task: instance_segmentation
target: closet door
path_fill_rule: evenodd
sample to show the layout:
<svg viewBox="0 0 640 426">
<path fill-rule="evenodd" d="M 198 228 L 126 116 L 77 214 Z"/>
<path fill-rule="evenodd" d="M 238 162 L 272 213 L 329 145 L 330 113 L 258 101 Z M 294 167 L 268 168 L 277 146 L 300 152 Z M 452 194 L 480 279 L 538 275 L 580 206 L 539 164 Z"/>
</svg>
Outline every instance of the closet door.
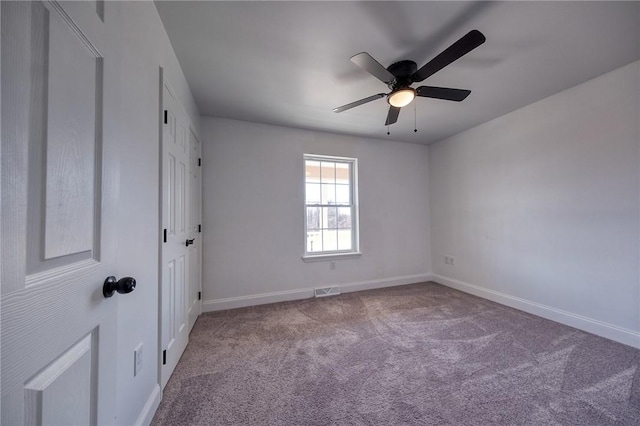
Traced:
<svg viewBox="0 0 640 426">
<path fill-rule="evenodd" d="M 193 326 L 197 318 L 201 312 L 201 296 L 202 284 L 201 280 L 202 262 L 202 237 L 201 202 L 202 172 L 201 149 L 200 141 L 192 130 L 190 131 L 189 142 L 190 149 L 189 176 L 189 200 L 188 204 L 189 214 L 189 228 L 190 237 L 193 241 L 189 248 L 189 296 L 188 305 L 189 331 Z"/>
<path fill-rule="evenodd" d="M 161 247 L 161 344 L 162 355 L 161 382 L 164 388 L 187 344 L 189 331 L 189 278 L 189 248 L 192 237 L 190 232 L 188 215 L 190 155 L 188 118 L 166 81 L 163 86 L 163 96 L 162 169 L 162 212 L 163 240 Z"/>
</svg>

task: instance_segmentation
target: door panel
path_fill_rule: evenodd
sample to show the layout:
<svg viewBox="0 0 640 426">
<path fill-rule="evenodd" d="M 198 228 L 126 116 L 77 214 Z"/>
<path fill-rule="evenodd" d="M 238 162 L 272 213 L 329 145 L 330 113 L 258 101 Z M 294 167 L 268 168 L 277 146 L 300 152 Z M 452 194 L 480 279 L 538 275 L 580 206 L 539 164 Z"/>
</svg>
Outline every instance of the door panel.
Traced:
<svg viewBox="0 0 640 426">
<path fill-rule="evenodd" d="M 2 63 L 2 263 L 1 424 L 114 424 L 116 323 L 117 299 L 104 299 L 101 290 L 105 278 L 114 273 L 114 212 L 103 208 L 103 202 L 115 204 L 112 194 L 101 189 L 104 179 L 113 180 L 113 167 L 105 170 L 101 161 L 110 144 L 102 139 L 102 119 L 106 101 L 103 95 L 103 57 L 107 58 L 110 47 L 99 35 L 102 22 L 91 4 L 73 3 L 73 17 L 57 2 L 0 2 Z"/>
<path fill-rule="evenodd" d="M 189 251 L 185 241 L 190 238 L 186 224 L 188 216 L 188 201 L 189 181 L 188 177 L 189 163 L 189 147 L 187 138 L 188 120 L 187 116 L 174 96 L 166 82 L 163 86 L 163 108 L 166 112 L 166 119 L 163 125 L 162 154 L 163 158 L 162 211 L 162 225 L 166 232 L 167 237 L 161 248 L 162 281 L 161 286 L 161 349 L 164 353 L 161 371 L 161 383 L 165 386 L 187 344 L 189 330 L 188 325 L 189 275 L 187 271 Z"/>
</svg>

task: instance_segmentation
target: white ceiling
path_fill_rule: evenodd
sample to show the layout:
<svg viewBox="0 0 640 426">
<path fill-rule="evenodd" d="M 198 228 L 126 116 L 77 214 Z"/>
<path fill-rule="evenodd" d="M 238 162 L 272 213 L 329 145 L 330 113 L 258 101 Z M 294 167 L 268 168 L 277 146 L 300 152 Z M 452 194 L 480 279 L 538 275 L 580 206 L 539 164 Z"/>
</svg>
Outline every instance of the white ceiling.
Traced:
<svg viewBox="0 0 640 426">
<path fill-rule="evenodd" d="M 156 1 L 156 5 L 202 115 L 222 117 L 309 129 L 420 143 L 432 143 L 634 61 L 640 59 L 640 2 L 293 2 Z M 385 66 L 402 59 L 411 59 L 421 66 L 472 29 L 478 29 L 486 36 L 487 42 L 420 84 L 473 90 L 471 95 L 461 103 L 423 98 L 415 100 L 418 132 L 414 133 L 414 105 L 403 108 L 388 137 L 384 124 L 388 108 L 385 98 L 338 114 L 331 112 L 333 108 L 374 94 L 388 91 L 385 85 L 349 61 L 354 54 L 366 51 Z"/>
</svg>

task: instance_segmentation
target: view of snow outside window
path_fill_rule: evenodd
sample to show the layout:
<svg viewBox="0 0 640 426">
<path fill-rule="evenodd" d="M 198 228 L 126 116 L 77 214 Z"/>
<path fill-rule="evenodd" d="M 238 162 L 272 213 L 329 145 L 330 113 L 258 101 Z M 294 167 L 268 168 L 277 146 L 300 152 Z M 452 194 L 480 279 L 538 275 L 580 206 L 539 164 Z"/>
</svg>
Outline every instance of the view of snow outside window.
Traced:
<svg viewBox="0 0 640 426">
<path fill-rule="evenodd" d="M 306 222 L 306 252 L 315 254 L 331 252 L 346 252 L 354 250 L 352 233 L 353 224 L 352 167 L 352 162 L 326 161 L 318 161 L 307 159 L 305 163 Z"/>
</svg>

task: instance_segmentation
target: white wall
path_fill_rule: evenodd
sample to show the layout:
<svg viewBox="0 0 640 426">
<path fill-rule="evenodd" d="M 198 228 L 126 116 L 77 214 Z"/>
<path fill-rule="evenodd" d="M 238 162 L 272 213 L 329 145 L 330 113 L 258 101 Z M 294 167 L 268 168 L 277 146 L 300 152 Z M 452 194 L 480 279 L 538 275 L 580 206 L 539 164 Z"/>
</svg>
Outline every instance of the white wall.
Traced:
<svg viewBox="0 0 640 426">
<path fill-rule="evenodd" d="M 640 302 L 639 249 L 640 225 L 639 199 L 640 156 L 640 62 L 636 62 L 430 146 L 429 155 L 432 261 L 436 281 L 587 330 L 640 348 Z M 456 265 L 444 265 L 443 256 L 454 256 Z"/>
<path fill-rule="evenodd" d="M 116 420 L 118 425 L 130 425 L 149 421 L 160 398 L 158 370 L 158 307 L 159 187 L 160 66 L 197 127 L 199 114 L 153 2 L 140 2 L 106 2 L 104 23 L 109 37 L 115 38 L 118 48 L 115 57 L 105 58 L 106 69 L 119 73 L 120 87 L 106 89 L 116 91 L 120 100 L 119 119 L 107 132 L 116 132 L 120 153 L 118 174 L 120 227 L 118 234 L 118 270 L 113 273 L 118 276 L 134 276 L 137 280 L 137 289 L 129 295 L 118 297 L 118 342 L 117 373 Z M 143 367 L 139 376 L 133 377 L 133 351 L 141 342 L 143 346 Z M 109 117 L 115 112 L 108 112 Z"/>
<path fill-rule="evenodd" d="M 430 266 L 427 183 L 427 147 L 415 144 L 359 138 L 224 119 L 202 117 L 201 122 L 203 149 L 203 264 L 203 310 L 214 310 L 312 296 L 313 287 L 341 285 L 342 292 L 421 281 L 429 278 Z M 328 262 L 303 262 L 303 153 L 356 157 L 359 163 L 360 240 L 361 258 L 337 260 L 335 270 L 330 270 Z"/>
</svg>

